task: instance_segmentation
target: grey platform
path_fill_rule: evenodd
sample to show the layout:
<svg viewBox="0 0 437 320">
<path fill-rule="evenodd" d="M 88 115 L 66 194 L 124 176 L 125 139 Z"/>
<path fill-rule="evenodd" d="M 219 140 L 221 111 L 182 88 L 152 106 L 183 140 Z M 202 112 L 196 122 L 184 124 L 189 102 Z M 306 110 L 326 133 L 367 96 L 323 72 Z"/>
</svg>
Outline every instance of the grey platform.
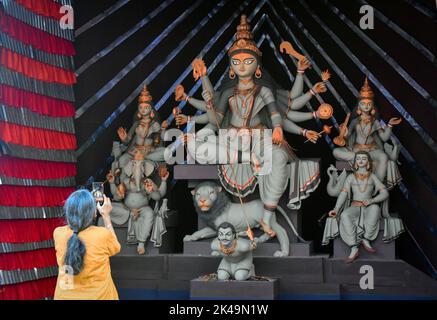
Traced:
<svg viewBox="0 0 437 320">
<path fill-rule="evenodd" d="M 335 259 L 322 256 L 310 257 L 285 257 L 281 258 L 265 257 L 255 257 L 254 262 L 257 275 L 279 279 L 278 294 L 278 299 L 437 299 L 437 282 L 423 273 L 401 260 L 376 260 L 360 259 L 351 264 L 345 264 L 342 259 Z M 135 289 L 141 297 L 141 290 L 148 292 L 148 299 L 163 297 L 163 293 L 174 293 L 178 299 L 189 299 L 191 280 L 195 279 L 202 275 L 214 273 L 220 261 L 220 257 L 202 256 L 195 256 L 176 254 L 164 254 L 166 255 L 126 256 L 116 256 L 111 259 L 112 275 L 121 297 L 138 298 L 127 294 Z M 364 265 L 371 265 L 374 270 L 374 290 L 360 290 L 359 283 L 361 278 L 360 269 Z"/>
<path fill-rule="evenodd" d="M 232 280 L 228 281 L 218 280 L 214 280 L 206 281 L 201 278 L 190 280 L 190 299 L 233 299 L 256 300 L 273 300 L 277 298 L 279 287 L 279 283 L 278 279 L 271 279 L 264 281 L 256 281 L 252 280 L 244 281 L 238 281 Z"/>
</svg>

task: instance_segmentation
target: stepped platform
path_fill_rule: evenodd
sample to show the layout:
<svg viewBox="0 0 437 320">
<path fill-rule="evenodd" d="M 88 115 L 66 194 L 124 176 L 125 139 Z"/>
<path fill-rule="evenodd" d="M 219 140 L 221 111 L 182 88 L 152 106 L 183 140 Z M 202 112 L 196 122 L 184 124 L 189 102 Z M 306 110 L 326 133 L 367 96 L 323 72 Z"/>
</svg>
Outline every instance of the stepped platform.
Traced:
<svg viewBox="0 0 437 320">
<path fill-rule="evenodd" d="M 342 259 L 329 258 L 325 256 L 291 257 L 280 258 L 268 257 L 253 257 L 257 276 L 263 276 L 278 279 L 277 299 L 339 300 L 344 299 L 437 299 L 437 281 L 401 260 L 378 260 L 360 259 L 351 264 L 345 264 Z M 121 299 L 198 299 L 200 295 L 190 294 L 192 287 L 192 280 L 215 272 L 221 258 L 210 256 L 200 256 L 181 254 L 165 254 L 140 256 L 136 255 L 125 255 L 121 254 L 111 258 L 112 275 L 119 292 Z M 374 289 L 360 289 L 360 283 L 361 276 L 360 268 L 365 265 L 373 267 L 374 277 Z M 218 298 L 212 291 L 209 298 Z M 202 299 L 207 298 L 204 292 Z M 236 299 L 244 297 L 232 296 Z"/>
</svg>

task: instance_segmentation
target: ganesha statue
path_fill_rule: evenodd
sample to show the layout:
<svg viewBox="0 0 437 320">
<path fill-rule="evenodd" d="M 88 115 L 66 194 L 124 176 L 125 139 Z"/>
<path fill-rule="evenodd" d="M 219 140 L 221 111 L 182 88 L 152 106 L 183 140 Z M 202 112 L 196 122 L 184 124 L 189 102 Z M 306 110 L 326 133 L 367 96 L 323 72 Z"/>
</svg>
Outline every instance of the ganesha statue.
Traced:
<svg viewBox="0 0 437 320">
<path fill-rule="evenodd" d="M 176 117 L 177 124 L 185 124 L 188 120 L 207 125 L 194 134 L 187 133 L 182 138 L 187 147 L 188 154 L 199 163 L 210 164 L 217 164 L 219 180 L 224 190 L 239 202 L 243 208 L 246 200 L 254 196 L 256 190 L 259 191 L 262 214 L 259 222 L 265 233 L 272 237 L 276 235 L 272 227 L 272 218 L 278 207 L 279 201 L 290 182 L 289 208 L 298 209 L 302 202 L 318 185 L 320 180 L 318 163 L 314 161 L 300 161 L 284 137 L 284 131 L 303 136 L 309 141 L 315 143 L 320 135 L 316 132 L 299 127 L 296 123 L 320 117 L 320 112 L 298 112 L 314 95 L 327 91 L 323 81 L 316 84 L 307 92 L 303 94 L 303 74 L 310 65 L 309 60 L 303 56 L 299 59 L 296 79 L 291 90 L 281 90 L 266 69 L 262 67 L 261 60 L 262 53 L 254 41 L 246 16 L 242 15 L 236 34 L 235 41 L 228 51 L 229 63 L 229 73 L 219 89 L 215 91 L 207 74 L 207 69 L 202 59 L 195 59 L 193 63 L 193 74 L 195 79 L 201 79 L 203 100 L 199 100 L 186 95 L 180 85 L 175 91 L 176 100 L 184 100 L 205 113 L 191 117 L 180 114 Z M 233 149 L 229 151 L 228 144 L 219 137 L 223 129 L 227 129 Z M 256 143 L 254 138 L 257 134 L 263 136 L 270 136 L 270 144 Z"/>
<path fill-rule="evenodd" d="M 117 225 L 122 225 L 128 222 L 128 229 L 127 244 L 137 244 L 137 250 L 138 254 L 145 254 L 145 244 L 151 234 L 161 236 L 164 230 L 153 230 L 158 227 L 164 228 L 161 222 L 155 221 L 158 211 L 152 209 L 150 205 L 151 200 L 158 201 L 165 196 L 167 189 L 167 181 L 169 174 L 166 168 L 162 166 L 157 169 L 161 180 L 159 188 L 151 178 L 156 169 L 152 161 L 145 160 L 142 152 L 137 151 L 133 159 L 124 166 L 122 171 L 125 179 L 117 185 L 112 171 L 107 176 L 114 199 L 111 217 L 112 222 Z M 149 240 L 160 243 L 161 239 L 151 239 Z"/>
</svg>

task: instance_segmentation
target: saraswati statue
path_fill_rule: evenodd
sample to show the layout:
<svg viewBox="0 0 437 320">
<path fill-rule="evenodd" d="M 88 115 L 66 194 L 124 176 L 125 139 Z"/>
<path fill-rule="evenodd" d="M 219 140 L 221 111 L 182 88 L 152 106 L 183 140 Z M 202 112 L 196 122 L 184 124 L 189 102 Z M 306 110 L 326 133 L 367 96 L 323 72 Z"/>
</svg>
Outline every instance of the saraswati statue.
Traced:
<svg viewBox="0 0 437 320">
<path fill-rule="evenodd" d="M 188 153 L 200 163 L 218 164 L 218 176 L 222 186 L 229 194 L 240 199 L 241 204 L 252 195 L 258 187 L 259 195 L 264 207 L 264 214 L 260 224 L 265 232 L 271 236 L 276 235 L 271 228 L 271 219 L 277 208 L 280 199 L 286 190 L 291 179 L 288 206 L 295 209 L 299 208 L 301 203 L 318 186 L 320 179 L 318 163 L 313 161 L 300 161 L 284 138 L 284 130 L 296 135 L 300 135 L 315 143 L 320 135 L 316 132 L 299 127 L 296 123 L 321 117 L 321 110 L 314 112 L 297 112 L 317 93 L 325 92 L 326 88 L 323 82 L 319 82 L 307 92 L 303 94 L 303 74 L 310 64 L 307 58 L 300 56 L 296 78 L 292 90 L 282 90 L 263 67 L 261 59 L 262 53 L 254 41 L 246 16 L 242 14 L 233 45 L 228 49 L 229 65 L 229 74 L 219 89 L 215 92 L 207 73 L 207 69 L 202 59 L 195 59 L 193 63 L 193 74 L 196 80 L 201 78 L 203 101 L 187 96 L 179 85 L 175 93 L 177 102 L 184 99 L 196 108 L 206 113 L 190 118 L 181 114 L 175 119 L 179 125 L 189 120 L 208 124 L 194 135 L 189 134 L 184 136 L 184 141 L 187 145 Z M 270 147 L 271 158 L 268 172 L 260 172 L 260 166 L 265 159 L 261 143 L 254 143 L 253 136 L 254 132 L 261 132 L 261 136 L 271 134 Z M 232 132 L 230 136 L 230 144 L 238 145 L 236 152 L 230 154 L 228 147 L 216 133 L 219 129 L 227 129 Z M 217 152 L 205 152 L 205 150 L 217 150 Z M 325 79 L 329 78 L 329 74 L 324 73 Z M 236 143 L 241 138 L 243 143 Z M 247 161 L 240 161 L 246 157 Z"/>
</svg>

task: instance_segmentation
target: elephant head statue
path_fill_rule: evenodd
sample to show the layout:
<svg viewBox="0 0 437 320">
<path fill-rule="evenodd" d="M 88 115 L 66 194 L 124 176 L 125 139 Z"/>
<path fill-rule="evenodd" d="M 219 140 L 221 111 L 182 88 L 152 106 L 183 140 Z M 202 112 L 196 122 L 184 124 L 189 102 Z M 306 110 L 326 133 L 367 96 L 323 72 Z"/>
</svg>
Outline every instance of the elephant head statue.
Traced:
<svg viewBox="0 0 437 320">
<path fill-rule="evenodd" d="M 148 160 L 134 160 L 136 159 L 130 161 L 124 166 L 123 171 L 126 175 L 128 177 L 135 182 L 136 191 L 138 192 L 141 191 L 142 183 L 144 179 L 148 177 L 154 172 L 155 168 L 154 163 Z"/>
</svg>

